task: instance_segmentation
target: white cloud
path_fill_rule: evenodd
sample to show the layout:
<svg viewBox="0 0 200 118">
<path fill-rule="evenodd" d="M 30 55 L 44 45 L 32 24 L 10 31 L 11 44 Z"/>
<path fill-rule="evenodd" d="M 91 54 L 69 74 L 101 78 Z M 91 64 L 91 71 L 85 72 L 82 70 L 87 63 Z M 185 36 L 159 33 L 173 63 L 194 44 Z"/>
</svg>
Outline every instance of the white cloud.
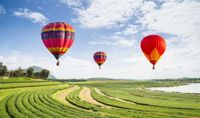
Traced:
<svg viewBox="0 0 200 118">
<path fill-rule="evenodd" d="M 130 47 L 133 46 L 134 42 L 131 40 L 126 40 L 120 39 L 122 40 L 117 40 L 116 44 L 117 43 L 119 45 Z"/>
<path fill-rule="evenodd" d="M 135 40 L 125 39 L 124 37 L 117 35 L 112 35 L 114 36 L 109 36 L 111 37 L 107 36 L 101 37 L 101 39 L 97 41 L 90 41 L 89 44 L 94 45 L 112 45 L 116 46 L 129 47 L 133 46 L 135 44 Z"/>
<path fill-rule="evenodd" d="M 67 66 L 88 66 L 92 65 L 92 62 L 85 60 L 76 58 L 69 56 L 64 59 L 63 60 L 63 64 Z"/>
<path fill-rule="evenodd" d="M 9 69 L 13 70 L 11 69 L 15 69 L 19 67 L 24 67 L 25 68 L 29 66 L 27 65 L 32 66 L 28 64 L 31 64 L 31 60 L 35 59 L 34 58 L 26 55 L 18 54 L 14 54 L 13 52 L 13 54 L 5 56 L 1 56 L 4 58 L 0 58 L 0 61 L 6 64 L 9 68 Z"/>
<path fill-rule="evenodd" d="M 152 11 L 147 13 L 145 12 L 147 11 L 142 9 L 142 12 L 144 12 L 144 16 L 140 18 L 138 22 L 142 24 L 144 27 L 145 25 L 148 30 L 153 30 L 165 33 L 182 37 L 195 36 L 193 35 L 197 36 L 199 34 L 200 26 L 200 13 L 199 15 L 200 7 L 200 3 L 191 0 L 188 0 L 180 2 L 174 1 L 167 1 L 164 3 L 162 5 L 160 9 L 158 9 L 150 10 Z"/>
<path fill-rule="evenodd" d="M 82 2 L 79 0 L 59 0 L 61 4 L 62 3 L 68 5 L 72 7 L 78 7 L 82 5 Z"/>
<path fill-rule="evenodd" d="M 149 13 L 153 11 L 156 7 L 156 3 L 155 3 L 152 1 L 144 1 L 140 10 L 142 10 L 143 14 Z"/>
<path fill-rule="evenodd" d="M 137 11 L 137 10 L 142 2 L 142 0 L 122 0 L 124 1 L 118 0 L 88 0 L 88 4 L 87 6 L 77 7 L 76 6 L 81 4 L 79 0 L 79 2 L 76 1 L 75 3 L 69 1 L 72 1 L 70 0 L 63 0 L 65 1 L 64 3 L 70 6 L 74 6 L 75 12 L 77 16 L 76 20 L 74 21 L 78 21 L 82 26 L 92 28 L 100 28 L 105 27 L 105 28 L 114 26 L 117 27 L 124 22 L 129 20 L 131 18 L 135 11 Z M 76 5 L 71 5 L 74 4 Z"/>
<path fill-rule="evenodd" d="M 4 57 L 0 55 L 0 61 L 4 60 Z"/>
<path fill-rule="evenodd" d="M 37 23 L 45 24 L 47 22 L 48 18 L 44 15 L 41 13 L 32 11 L 26 8 L 25 9 L 21 9 L 17 11 L 14 12 L 14 15 L 20 17 L 22 17 L 31 21 Z"/>
<path fill-rule="evenodd" d="M 123 29 L 120 29 L 122 30 L 114 33 L 116 35 L 120 35 L 125 37 L 129 36 L 127 37 L 133 37 L 133 35 L 137 34 L 137 32 L 138 34 L 141 29 L 140 27 L 139 29 L 139 26 L 131 24 L 128 25 L 128 26 Z"/>
<path fill-rule="evenodd" d="M 0 6 L 0 15 L 2 15 L 6 14 L 6 12 L 5 8 L 1 5 Z"/>
</svg>

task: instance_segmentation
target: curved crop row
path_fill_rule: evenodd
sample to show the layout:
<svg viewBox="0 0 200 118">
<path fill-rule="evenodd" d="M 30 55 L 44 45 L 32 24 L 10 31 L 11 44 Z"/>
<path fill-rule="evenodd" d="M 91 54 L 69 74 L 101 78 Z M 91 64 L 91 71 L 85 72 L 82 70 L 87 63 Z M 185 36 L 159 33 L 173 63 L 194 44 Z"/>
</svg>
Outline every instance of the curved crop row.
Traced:
<svg viewBox="0 0 200 118">
<path fill-rule="evenodd" d="M 191 117 L 195 117 L 200 116 L 200 112 L 196 110 L 191 112 L 191 110 L 177 109 L 172 110 L 172 109 L 162 107 L 162 109 L 159 107 L 149 106 L 137 104 L 130 104 L 116 99 L 112 99 L 112 98 L 108 96 L 119 96 L 119 98 L 126 94 L 114 95 L 114 92 L 118 93 L 117 90 L 109 91 L 103 90 L 105 95 L 99 94 L 94 88 L 90 88 L 91 92 L 91 96 L 97 101 L 103 104 L 108 105 L 113 107 L 109 108 L 103 108 L 80 99 L 79 95 L 82 88 L 74 91 L 70 93 L 66 96 L 66 100 L 77 107 L 68 106 L 61 103 L 52 97 L 52 96 L 57 90 L 65 88 L 63 86 L 56 88 L 50 88 L 46 87 L 41 89 L 26 91 L 21 93 L 17 93 L 6 97 L 0 102 L 0 118 L 8 118 L 12 117 L 17 118 L 37 118 L 41 117 L 48 118 L 54 118 L 52 117 L 63 118 L 65 117 L 70 118 L 79 117 L 84 118 L 111 117 L 136 117 L 140 118 L 147 117 L 149 118 L 154 117 Z M 125 100 L 127 99 L 122 99 Z M 131 100 L 126 100 L 129 101 Z"/>
<path fill-rule="evenodd" d="M 7 102 L 6 106 L 8 113 L 11 117 L 22 118 L 26 117 L 26 115 L 25 115 L 19 111 L 19 110 L 16 105 L 16 100 L 18 96 L 17 94 L 11 96 L 10 97 Z"/>
<path fill-rule="evenodd" d="M 10 98 L 10 96 L 8 96 L 1 101 L 0 102 L 0 115 L 1 113 L 0 118 L 10 118 L 10 117 L 6 108 L 7 102 Z"/>
<path fill-rule="evenodd" d="M 127 91 L 118 90 L 102 89 L 101 89 L 104 94 L 108 96 L 112 96 L 111 97 L 123 99 L 123 100 L 136 103 L 135 107 L 139 109 L 145 109 L 149 111 L 156 112 L 160 112 L 164 113 L 177 115 L 184 116 L 200 116 L 200 110 L 194 109 L 193 109 L 175 108 L 176 107 L 173 108 L 165 106 L 150 105 L 148 105 L 152 103 L 151 102 L 150 100 L 148 104 L 147 104 L 140 101 L 135 101 L 137 100 L 133 98 L 135 98 L 134 95 L 132 95 L 126 92 Z M 146 99 L 144 98 L 146 96 L 144 96 L 142 97 L 140 98 L 142 99 Z M 161 104 L 161 100 L 160 102 L 159 100 L 157 104 Z M 189 107 L 193 107 L 192 105 Z M 148 99 L 148 98 L 149 97 L 145 98 Z"/>
<path fill-rule="evenodd" d="M 100 107 L 100 106 L 90 104 L 90 103 L 83 101 L 79 98 L 80 91 L 83 89 L 81 88 L 77 90 L 75 90 L 75 91 L 70 93 L 67 97 L 66 95 L 66 100 L 72 104 L 78 107 L 88 110 L 97 111 L 97 109 L 95 108 Z"/>
<path fill-rule="evenodd" d="M 152 113 L 150 112 L 143 113 L 146 111 L 142 111 L 130 109 L 121 109 L 121 107 L 119 108 L 120 107 L 114 108 L 102 108 L 96 105 L 94 105 L 85 101 L 84 101 L 79 98 L 80 90 L 82 89 L 79 89 L 75 91 L 70 93 L 66 98 L 66 100 L 70 102 L 72 104 L 78 107 L 88 110 L 92 110 L 96 112 L 103 113 L 101 114 L 105 114 L 107 115 L 102 117 L 124 117 L 122 116 L 131 117 L 152 117 Z M 158 115 L 161 115 L 156 117 L 162 117 L 167 115 L 160 114 Z M 112 101 L 115 102 L 116 104 L 116 101 Z M 124 103 L 119 104 L 121 105 Z M 153 117 L 155 117 L 154 115 Z"/>
<path fill-rule="evenodd" d="M 179 112 L 175 111 L 172 110 L 167 108 L 165 109 L 164 110 L 156 107 L 146 106 L 144 105 L 130 104 L 116 100 L 111 98 L 107 96 L 98 94 L 93 88 L 92 91 L 92 97 L 99 102 L 103 104 L 109 105 L 114 107 L 119 108 L 133 110 L 142 111 L 143 114 L 150 114 L 155 117 L 188 117 L 195 116 L 198 114 L 184 114 L 184 112 L 183 111 Z"/>
<path fill-rule="evenodd" d="M 44 89 L 46 90 L 28 91 L 21 93 L 6 97 L 3 101 L 0 102 L 1 107 L 0 108 L 0 113 L 1 113 L 0 117 L 3 118 L 15 117 L 16 118 L 25 118 L 23 117 L 30 118 L 35 118 L 42 117 L 49 118 L 54 117 L 61 118 L 65 117 L 69 118 L 80 117 L 84 118 L 93 117 L 99 117 L 99 115 L 95 113 L 90 112 L 86 112 L 86 111 L 66 106 L 58 102 L 51 97 L 51 95 L 57 90 L 55 89 Z"/>
<path fill-rule="evenodd" d="M 58 106 L 54 104 L 53 104 L 48 100 L 49 99 L 44 96 L 48 94 L 45 92 L 42 93 L 41 92 L 39 96 L 38 94 L 40 100 L 41 100 L 46 107 L 52 109 L 51 111 L 53 111 L 63 116 L 64 117 L 71 117 L 69 118 L 74 117 L 76 116 L 68 111 L 70 110 L 68 110 L 62 109 Z"/>
<path fill-rule="evenodd" d="M 112 95 L 111 96 L 127 100 L 128 101 L 134 102 L 138 104 L 152 106 L 162 107 L 176 109 L 194 110 L 200 110 L 200 105 L 195 103 L 194 101 L 198 101 L 197 100 L 193 100 L 193 101 L 192 103 L 191 101 L 187 99 L 187 102 L 182 102 L 186 100 L 186 98 L 177 97 L 173 97 L 165 95 L 164 96 L 166 97 L 160 96 L 155 96 L 155 92 L 154 95 L 151 95 L 151 93 L 147 93 L 147 91 L 140 89 L 141 90 L 136 89 L 126 90 L 118 90 L 106 89 L 102 89 L 102 92 L 108 95 Z M 164 94 L 163 92 L 161 95 Z M 177 94 L 176 96 L 178 96 Z"/>
<path fill-rule="evenodd" d="M 91 110 L 99 113 L 102 114 L 102 117 L 122 117 L 126 115 L 126 117 L 144 117 L 142 116 L 138 115 L 142 113 L 137 113 L 132 111 L 126 110 L 115 108 L 101 108 L 100 106 L 94 105 L 85 101 L 81 100 L 79 96 L 80 92 L 82 89 L 83 88 L 79 89 L 70 93 L 67 97 L 66 95 L 66 100 L 77 107 L 79 107 L 87 110 Z"/>
<path fill-rule="evenodd" d="M 22 103 L 23 103 L 24 107 L 26 107 L 26 109 L 30 111 L 32 113 L 39 117 L 49 117 L 49 115 L 44 113 L 38 109 L 36 108 L 38 107 L 35 107 L 34 103 L 35 105 L 34 100 L 29 96 L 33 93 L 29 91 L 25 93 Z"/>
<path fill-rule="evenodd" d="M 46 86 L 54 85 L 58 85 L 61 83 L 57 82 L 35 82 L 31 83 L 14 83 L 4 84 L 0 84 L 0 90 L 5 89 L 9 89 L 20 88 L 31 87 Z"/>
<path fill-rule="evenodd" d="M 22 113 L 27 116 L 33 118 L 37 117 L 34 113 L 30 112 L 26 107 L 23 102 L 23 99 L 26 99 L 25 96 L 26 93 L 23 93 L 19 95 L 18 96 L 16 99 L 16 106 L 20 113 Z"/>
<path fill-rule="evenodd" d="M 80 117 L 99 117 L 99 115 L 95 113 L 84 111 L 86 110 L 83 110 L 71 107 L 64 105 L 58 102 L 50 96 L 54 93 L 55 93 L 55 90 L 52 91 L 48 93 L 45 93 L 43 96 L 47 102 L 48 101 L 51 105 L 52 104 L 56 107 L 58 108 L 56 109 L 64 110 L 64 112 L 69 112 L 67 113 L 72 114 L 77 117 L 79 116 Z"/>
</svg>

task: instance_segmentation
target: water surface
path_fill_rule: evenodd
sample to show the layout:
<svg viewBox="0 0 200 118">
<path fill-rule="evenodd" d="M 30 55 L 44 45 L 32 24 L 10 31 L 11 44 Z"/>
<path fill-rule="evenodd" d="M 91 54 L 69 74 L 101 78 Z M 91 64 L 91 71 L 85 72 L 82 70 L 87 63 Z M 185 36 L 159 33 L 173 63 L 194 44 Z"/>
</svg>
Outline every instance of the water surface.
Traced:
<svg viewBox="0 0 200 118">
<path fill-rule="evenodd" d="M 179 86 L 171 87 L 158 87 L 146 88 L 152 90 L 156 90 L 169 92 L 173 92 L 188 93 L 200 93 L 200 83 L 191 83 L 191 84 Z"/>
</svg>

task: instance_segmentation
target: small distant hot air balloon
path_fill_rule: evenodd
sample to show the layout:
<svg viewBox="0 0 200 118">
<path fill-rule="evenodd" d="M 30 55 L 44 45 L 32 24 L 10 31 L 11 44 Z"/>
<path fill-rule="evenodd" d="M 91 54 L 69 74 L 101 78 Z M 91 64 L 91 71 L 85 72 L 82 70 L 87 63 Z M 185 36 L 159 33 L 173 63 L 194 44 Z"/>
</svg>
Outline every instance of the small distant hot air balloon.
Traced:
<svg viewBox="0 0 200 118">
<path fill-rule="evenodd" d="M 155 65 L 160 58 L 163 54 L 165 51 L 166 47 L 166 43 L 164 39 L 162 37 L 158 35 L 151 35 L 144 37 L 144 38 L 141 42 L 141 48 L 143 52 L 146 57 L 150 62 L 151 63 L 153 64 L 153 69 L 155 69 Z"/>
<path fill-rule="evenodd" d="M 99 69 L 101 69 L 101 65 L 105 62 L 107 57 L 105 52 L 100 51 L 95 53 L 94 53 L 93 57 L 95 61 L 99 66 Z"/>
<path fill-rule="evenodd" d="M 74 32 L 75 32 L 71 25 L 67 23 L 61 22 L 52 22 L 54 23 L 50 23 L 43 27 L 41 35 L 42 39 L 43 42 L 46 47 L 54 56 L 57 60 L 57 65 L 59 65 L 59 58 L 66 53 L 73 43 L 74 41 Z"/>
</svg>

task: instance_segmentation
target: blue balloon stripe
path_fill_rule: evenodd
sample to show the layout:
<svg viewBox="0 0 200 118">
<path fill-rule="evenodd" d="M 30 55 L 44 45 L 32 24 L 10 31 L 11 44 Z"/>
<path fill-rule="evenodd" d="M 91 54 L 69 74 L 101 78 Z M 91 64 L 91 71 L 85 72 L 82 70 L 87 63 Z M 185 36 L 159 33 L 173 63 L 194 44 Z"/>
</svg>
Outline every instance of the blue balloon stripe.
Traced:
<svg viewBox="0 0 200 118">
<path fill-rule="evenodd" d="M 64 38 L 73 39 L 74 37 L 74 33 L 73 32 L 69 32 L 65 31 L 67 32 L 63 31 L 50 31 L 48 32 L 43 32 L 42 35 L 42 39 L 49 39 L 58 38 L 56 39 L 60 38 Z"/>
</svg>

